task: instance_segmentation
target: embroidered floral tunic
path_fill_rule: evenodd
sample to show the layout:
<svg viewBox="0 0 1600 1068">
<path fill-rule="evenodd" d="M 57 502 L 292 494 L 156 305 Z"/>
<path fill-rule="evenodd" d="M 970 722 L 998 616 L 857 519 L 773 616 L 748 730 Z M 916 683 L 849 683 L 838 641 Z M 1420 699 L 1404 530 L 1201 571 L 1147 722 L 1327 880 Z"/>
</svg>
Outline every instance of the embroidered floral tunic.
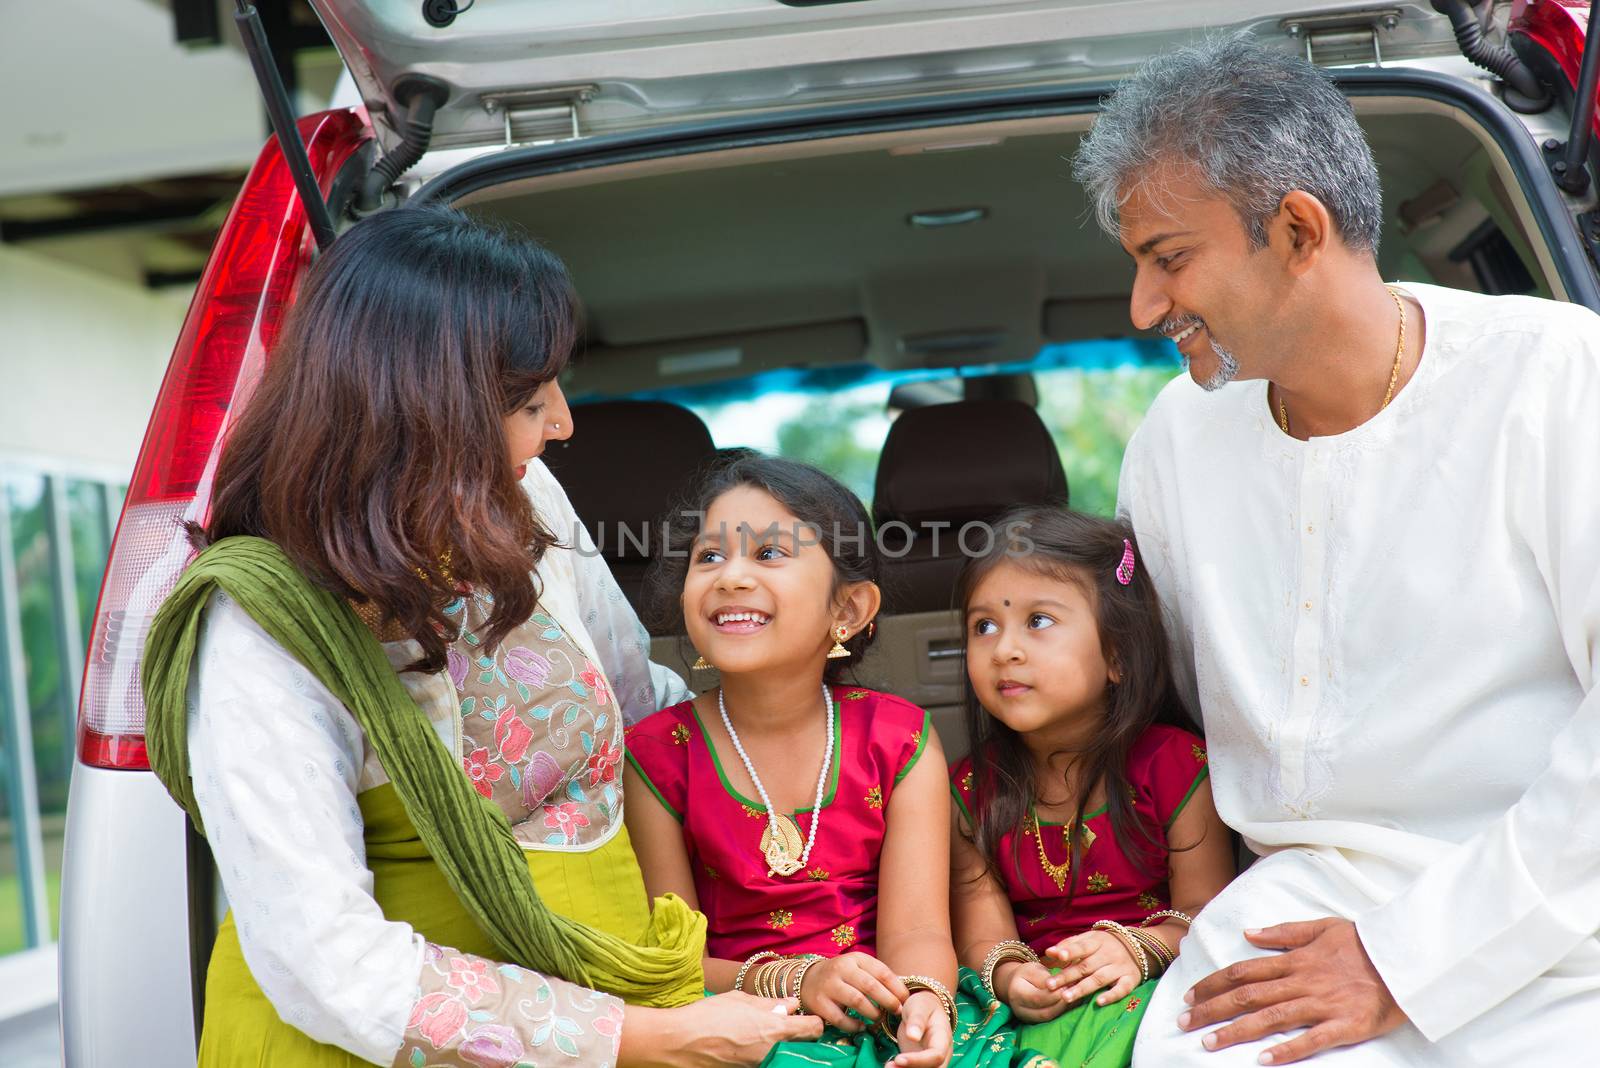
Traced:
<svg viewBox="0 0 1600 1068">
<path fill-rule="evenodd" d="M 227 1019 L 212 1017 L 217 1002 L 248 1008 L 264 996 L 274 1014 L 314 1043 L 266 1030 L 255 1047 L 261 1063 L 498 1064 L 560 1060 L 595 1066 L 615 1062 L 622 1007 L 616 998 L 496 961 L 442 879 L 418 892 L 417 861 L 429 863 L 377 758 L 349 712 L 227 597 L 218 595 L 208 608 L 189 699 L 189 740 L 195 790 L 231 910 L 213 958 L 201 1063 L 259 1063 L 231 1045 Z M 468 594 L 448 609 L 463 625 L 443 673 L 399 676 L 478 791 L 502 809 L 527 853 L 536 884 L 552 907 L 603 925 L 627 925 L 646 915 L 643 886 L 623 828 L 620 770 L 622 718 L 687 694 L 677 677 L 647 661 L 648 638 L 593 549 L 559 485 L 537 461 L 524 482 L 539 515 L 572 549 L 554 548 L 540 561 L 540 610 L 490 653 L 478 637 L 492 605 L 484 594 Z M 416 642 L 385 645 L 396 670 L 418 657 Z M 407 904 L 404 919 L 385 913 L 397 896 Z M 476 954 L 452 947 L 479 943 Z"/>
<path fill-rule="evenodd" d="M 1106 919 L 1134 926 L 1155 911 L 1171 907 L 1166 854 L 1152 849 L 1141 863 L 1126 855 L 1113 836 L 1108 810 L 1103 806 L 1085 814 L 1082 854 L 1070 875 L 1074 898 L 1067 907 L 1065 886 L 1058 886 L 1042 864 L 1032 827 L 1007 833 L 1000 841 L 1000 875 L 1013 908 L 1020 937 L 1039 953 L 1063 939 L 1090 929 L 1095 922 Z M 1165 844 L 1165 834 L 1208 773 L 1204 743 L 1191 733 L 1165 725 L 1153 725 L 1133 744 L 1126 766 L 1136 814 L 1157 832 L 1156 841 Z M 951 766 L 952 794 L 969 826 L 982 793 L 971 754 Z M 1067 826 L 1040 820 L 1044 852 L 1053 865 L 1071 862 Z"/>
<path fill-rule="evenodd" d="M 769 875 L 759 844 L 768 822 L 764 806 L 733 789 L 692 703 L 686 701 L 650 716 L 627 732 L 627 758 L 663 805 L 682 825 L 700 908 L 709 919 L 708 954 L 719 959 L 741 959 L 761 949 L 832 956 L 853 949 L 872 952 L 875 941 L 878 871 L 892 791 L 919 759 L 930 730 L 927 712 L 894 696 L 855 687 L 834 687 L 835 747 L 822 805 L 822 820 L 806 869 L 789 877 Z M 802 838 L 809 833 L 813 814 L 809 807 L 792 813 Z"/>
</svg>

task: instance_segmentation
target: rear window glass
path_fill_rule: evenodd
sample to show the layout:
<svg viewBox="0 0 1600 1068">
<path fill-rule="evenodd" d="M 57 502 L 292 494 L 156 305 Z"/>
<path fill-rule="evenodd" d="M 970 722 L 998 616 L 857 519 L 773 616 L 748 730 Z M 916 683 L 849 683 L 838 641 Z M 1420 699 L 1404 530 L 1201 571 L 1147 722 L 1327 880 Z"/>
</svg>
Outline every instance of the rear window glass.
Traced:
<svg viewBox="0 0 1600 1068">
<path fill-rule="evenodd" d="M 1071 504 L 1082 511 L 1109 516 L 1115 511 L 1118 474 L 1125 446 L 1157 393 L 1180 369 L 1174 345 L 1159 339 L 1119 339 L 1047 345 L 1029 362 L 954 369 L 883 370 L 869 364 L 773 371 L 739 379 L 630 394 L 631 398 L 667 401 L 689 407 L 705 421 L 718 448 L 743 446 L 813 464 L 840 479 L 870 505 L 879 454 L 898 409 L 890 406 L 891 397 L 922 402 L 963 399 L 968 380 L 998 375 L 1031 376 L 1038 413 L 1053 436 L 1067 474 Z"/>
</svg>

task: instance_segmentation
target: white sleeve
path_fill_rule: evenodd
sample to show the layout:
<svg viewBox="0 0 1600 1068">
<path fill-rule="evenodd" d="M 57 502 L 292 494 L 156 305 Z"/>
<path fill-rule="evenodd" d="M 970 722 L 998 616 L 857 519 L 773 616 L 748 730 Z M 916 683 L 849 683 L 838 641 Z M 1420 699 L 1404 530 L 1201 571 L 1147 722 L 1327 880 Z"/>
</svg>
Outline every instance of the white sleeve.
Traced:
<svg viewBox="0 0 1600 1068">
<path fill-rule="evenodd" d="M 282 1019 L 319 1042 L 331 1044 L 372 1063 L 389 1065 L 399 1048 L 416 998 L 425 942 L 409 925 L 387 920 L 372 895 L 373 877 L 365 862 L 362 818 L 356 799 L 363 744 L 360 729 L 344 707 L 231 600 L 218 593 L 208 608 L 189 690 L 188 741 L 194 791 L 250 972 Z"/>
<path fill-rule="evenodd" d="M 1149 422 L 1159 411 L 1159 398 L 1143 424 L 1131 437 L 1123 457 L 1119 477 L 1117 515 L 1134 529 L 1138 545 L 1136 566 L 1146 568 L 1159 598 L 1171 653 L 1171 671 L 1180 694 L 1198 723 L 1203 717 L 1198 696 L 1194 652 L 1168 520 L 1164 514 L 1161 472 L 1154 453 L 1162 439 Z"/>
<path fill-rule="evenodd" d="M 1548 766 L 1503 816 L 1429 866 L 1398 895 L 1356 921 L 1362 943 L 1398 1004 L 1428 1040 L 1437 1041 L 1549 970 L 1600 928 L 1600 687 L 1595 686 L 1600 660 L 1600 510 L 1593 499 L 1600 473 L 1600 356 L 1588 350 L 1580 361 L 1553 352 L 1528 360 L 1528 375 L 1546 376 L 1547 410 L 1514 431 L 1507 516 L 1523 534 L 1542 588 L 1529 588 L 1529 612 L 1541 598 L 1553 608 L 1575 678 L 1585 694 L 1551 748 Z"/>
<path fill-rule="evenodd" d="M 630 724 L 693 696 L 681 678 L 670 669 L 650 660 L 650 635 L 618 585 L 562 487 L 541 463 L 530 464 L 529 485 L 539 476 L 537 490 L 544 499 L 535 498 L 545 523 L 564 543 L 570 539 L 578 609 L 593 649 L 611 684 L 626 722 Z"/>
</svg>

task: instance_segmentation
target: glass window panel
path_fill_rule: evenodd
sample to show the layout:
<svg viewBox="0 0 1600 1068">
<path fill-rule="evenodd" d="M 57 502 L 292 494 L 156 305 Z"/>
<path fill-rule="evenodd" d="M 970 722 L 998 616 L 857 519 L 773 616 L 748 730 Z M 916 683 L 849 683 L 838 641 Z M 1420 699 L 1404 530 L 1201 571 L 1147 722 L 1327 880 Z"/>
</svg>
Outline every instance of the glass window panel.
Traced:
<svg viewBox="0 0 1600 1068">
<path fill-rule="evenodd" d="M 894 387 L 924 382 L 955 400 L 963 396 L 962 380 L 997 374 L 1031 374 L 1038 395 L 1037 410 L 1055 440 L 1067 474 L 1072 507 L 1105 517 L 1114 514 L 1119 469 L 1127 443 L 1156 394 L 1180 370 L 1173 347 L 1164 341 L 1143 339 L 1090 341 L 1047 345 L 1029 362 L 952 370 L 918 369 L 887 371 L 865 364 L 771 371 L 746 378 L 635 394 L 685 405 L 703 418 L 717 447 L 745 446 L 813 464 L 838 478 L 866 502 L 872 501 L 877 462 L 894 414 L 886 405 Z"/>
<path fill-rule="evenodd" d="M 63 676 L 64 662 L 58 647 L 59 623 L 44 479 L 40 474 L 14 470 L 7 473 L 5 483 L 10 509 L 21 626 L 24 677 L 29 705 L 44 852 L 45 876 L 51 896 L 52 933 L 56 923 L 61 849 L 71 757 L 73 713 L 69 681 Z"/>
<path fill-rule="evenodd" d="M 0 740 L 0 956 L 26 948 L 26 939 L 16 837 L 18 830 L 10 816 L 9 805 L 9 791 L 11 775 L 11 755 Z M 0 698 L 0 714 L 9 714 L 5 699 Z"/>
<path fill-rule="evenodd" d="M 109 552 L 109 528 L 107 514 L 109 491 L 103 492 L 102 484 L 88 481 L 65 480 L 66 504 L 71 532 L 75 592 L 78 609 L 78 619 L 83 642 L 87 647 L 93 622 L 93 616 Z"/>
</svg>

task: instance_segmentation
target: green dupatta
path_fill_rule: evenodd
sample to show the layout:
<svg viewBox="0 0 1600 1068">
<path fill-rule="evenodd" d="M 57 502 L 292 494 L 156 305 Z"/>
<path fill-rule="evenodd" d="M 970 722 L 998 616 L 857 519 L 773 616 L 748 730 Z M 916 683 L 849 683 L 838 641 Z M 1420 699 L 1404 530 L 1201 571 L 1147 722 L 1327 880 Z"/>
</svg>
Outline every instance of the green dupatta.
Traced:
<svg viewBox="0 0 1600 1068">
<path fill-rule="evenodd" d="M 464 907 L 510 962 L 649 1006 L 685 1005 L 702 997 L 706 919 L 673 894 L 657 899 L 642 944 L 636 945 L 549 911 L 538 896 L 522 850 L 501 810 L 472 787 L 400 680 L 378 641 L 341 598 L 308 582 L 274 543 L 257 537 L 229 537 L 210 546 L 195 558 L 155 615 L 140 669 L 147 711 L 146 739 L 152 770 L 203 833 L 189 773 L 186 694 L 204 608 L 213 590 L 223 590 L 353 714 L 376 752 L 418 834 Z"/>
</svg>

